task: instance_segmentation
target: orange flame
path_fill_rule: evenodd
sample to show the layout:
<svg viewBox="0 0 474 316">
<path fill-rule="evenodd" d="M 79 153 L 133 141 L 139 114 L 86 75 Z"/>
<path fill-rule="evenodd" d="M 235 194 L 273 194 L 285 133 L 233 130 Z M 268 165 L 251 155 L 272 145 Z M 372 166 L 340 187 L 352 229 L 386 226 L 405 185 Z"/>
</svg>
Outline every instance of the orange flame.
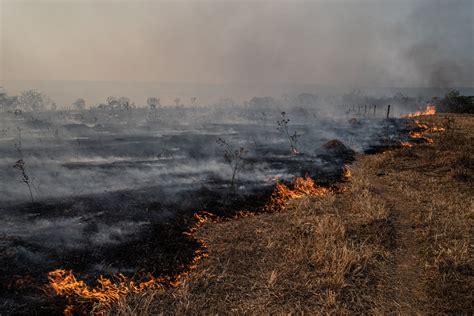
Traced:
<svg viewBox="0 0 474 316">
<path fill-rule="evenodd" d="M 413 144 L 409 142 L 402 142 L 404 141 L 400 142 L 400 145 L 403 147 L 409 148 L 413 147 Z"/>
<path fill-rule="evenodd" d="M 275 190 L 272 195 L 270 202 L 266 207 L 266 211 L 274 212 L 279 211 L 285 209 L 288 201 L 292 199 L 298 199 L 307 196 L 323 196 L 329 192 L 329 188 L 320 187 L 315 184 L 314 180 L 307 176 L 305 178 L 299 177 L 295 178 L 290 187 L 282 183 L 277 183 Z"/>
<path fill-rule="evenodd" d="M 343 177 L 346 178 L 346 179 L 351 177 L 352 175 L 352 173 L 350 169 L 346 164 L 343 168 Z"/>
<path fill-rule="evenodd" d="M 117 274 L 115 282 L 110 279 L 100 276 L 97 282 L 99 284 L 95 287 L 91 287 L 81 280 L 77 280 L 73 272 L 61 269 L 59 269 L 49 272 L 48 277 L 50 285 L 58 296 L 71 297 L 73 296 L 82 300 L 90 300 L 105 303 L 117 300 L 125 295 L 129 293 L 137 293 L 149 288 L 161 288 L 163 284 L 166 280 L 161 278 L 155 278 L 150 275 L 149 280 L 137 284 L 121 274 Z"/>
<path fill-rule="evenodd" d="M 422 133 L 418 132 L 410 132 L 409 134 L 410 138 L 415 139 L 421 139 L 430 144 L 434 142 L 433 139 L 430 138 L 423 135 Z"/>
<path fill-rule="evenodd" d="M 438 133 L 445 132 L 446 130 L 445 128 L 441 127 L 430 127 L 428 130 L 428 132 L 433 133 Z"/>
<path fill-rule="evenodd" d="M 434 105 L 430 104 L 428 104 L 425 110 L 426 111 L 419 111 L 402 116 L 405 117 L 415 117 L 425 115 L 432 115 L 436 114 L 436 109 Z"/>
<path fill-rule="evenodd" d="M 49 272 L 48 276 L 49 284 L 56 294 L 56 295 L 68 298 L 70 302 L 64 311 L 64 315 L 72 315 L 75 307 L 74 303 L 100 302 L 106 306 L 131 293 L 139 293 L 148 289 L 158 289 L 168 286 L 177 287 L 181 282 L 181 280 L 197 267 L 198 263 L 204 258 L 208 256 L 207 246 L 204 240 L 196 238 L 200 246 L 195 252 L 193 258 L 186 271 L 179 274 L 171 278 L 155 277 L 150 274 L 145 281 L 140 282 L 136 282 L 132 279 L 120 274 L 111 279 L 101 276 L 98 278 L 96 286 L 90 286 L 82 280 L 78 280 L 72 271 L 69 270 L 59 269 Z M 264 207 L 261 211 L 272 212 L 279 211 L 285 209 L 287 202 L 291 199 L 297 199 L 307 196 L 322 196 L 328 193 L 330 189 L 317 186 L 312 178 L 308 176 L 304 178 L 298 177 L 288 186 L 282 183 L 277 183 L 274 191 L 271 196 L 269 204 Z M 223 221 L 224 219 L 206 211 L 202 211 L 193 215 L 196 221 L 184 234 L 192 238 L 197 230 L 206 223 Z M 254 216 L 254 212 L 241 211 L 236 214 L 235 218 L 240 218 Z"/>
</svg>

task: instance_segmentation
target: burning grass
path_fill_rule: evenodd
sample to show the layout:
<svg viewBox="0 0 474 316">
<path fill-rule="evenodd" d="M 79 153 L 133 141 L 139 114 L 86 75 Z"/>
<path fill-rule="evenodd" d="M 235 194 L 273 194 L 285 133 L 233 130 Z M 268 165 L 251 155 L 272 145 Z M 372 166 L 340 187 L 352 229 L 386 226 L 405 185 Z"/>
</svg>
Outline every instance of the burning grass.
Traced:
<svg viewBox="0 0 474 316">
<path fill-rule="evenodd" d="M 423 111 L 419 111 L 405 115 L 403 116 L 409 118 L 415 117 L 432 115 L 436 114 L 436 107 L 432 104 L 428 104 L 425 110 Z"/>
<path fill-rule="evenodd" d="M 236 216 L 240 220 L 227 220 L 205 212 L 197 214 L 196 223 L 188 232 L 190 237 L 198 239 L 202 246 L 192 266 L 192 273 L 187 273 L 171 286 L 161 287 L 145 287 L 137 291 L 128 291 L 111 300 L 94 300 L 93 312 L 106 315 L 199 314 L 234 313 L 243 314 L 277 313 L 340 314 L 470 314 L 474 313 L 473 280 L 474 262 L 471 249 L 473 220 L 472 214 L 474 169 L 472 160 L 474 127 L 474 117 L 457 116 L 451 120 L 437 115 L 423 118 L 423 122 L 417 122 L 422 138 L 426 133 L 445 132 L 431 135 L 434 143 L 413 145 L 376 155 L 360 157 L 354 166 L 345 170 L 345 181 L 335 190 L 317 187 L 310 178 L 300 178 L 289 184 L 278 183 L 269 203 L 261 214 L 243 212 Z M 435 131 L 429 126 L 443 126 Z M 206 260 L 199 259 L 210 253 Z"/>
<path fill-rule="evenodd" d="M 220 217 L 206 211 L 201 211 L 194 214 L 195 222 L 184 234 L 190 238 L 194 238 L 200 246 L 195 252 L 192 260 L 185 271 L 170 278 L 158 277 L 149 274 L 145 277 L 137 278 L 141 281 L 119 274 L 111 278 L 100 276 L 97 281 L 95 286 L 88 285 L 85 281 L 77 279 L 73 272 L 62 269 L 51 271 L 48 275 L 49 283 L 56 295 L 67 298 L 69 303 L 64 311 L 65 314 L 86 310 L 88 306 L 95 305 L 94 311 L 101 314 L 108 307 L 126 296 L 141 294 L 146 291 L 151 291 L 161 290 L 166 287 L 175 287 L 181 285 L 181 280 L 194 270 L 202 259 L 208 256 L 207 245 L 204 239 L 193 237 L 197 230 L 205 224 L 211 222 L 215 223 L 224 221 L 229 219 Z M 265 212 L 277 212 L 286 208 L 288 201 L 310 196 L 322 196 L 328 193 L 330 189 L 317 186 L 313 179 L 308 176 L 303 178 L 297 176 L 291 184 L 277 183 L 269 201 L 260 211 Z M 256 212 L 240 211 L 231 219 L 251 217 Z"/>
</svg>

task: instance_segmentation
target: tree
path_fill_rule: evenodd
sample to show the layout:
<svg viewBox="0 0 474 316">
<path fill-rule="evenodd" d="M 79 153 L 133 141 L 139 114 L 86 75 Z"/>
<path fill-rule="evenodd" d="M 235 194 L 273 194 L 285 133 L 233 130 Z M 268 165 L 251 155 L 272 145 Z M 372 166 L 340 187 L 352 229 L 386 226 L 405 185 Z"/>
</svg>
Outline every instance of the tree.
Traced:
<svg viewBox="0 0 474 316">
<path fill-rule="evenodd" d="M 32 89 L 30 90 L 25 90 L 21 92 L 18 98 L 18 103 L 21 108 L 26 111 L 42 111 L 52 107 L 54 103 L 49 97 L 45 95 L 38 91 Z"/>
<path fill-rule="evenodd" d="M 117 101 L 119 107 L 124 109 L 129 110 L 131 107 L 130 99 L 127 97 L 120 97 Z"/>
<path fill-rule="evenodd" d="M 152 112 L 153 120 L 156 120 L 157 118 L 157 107 L 159 107 L 161 106 L 160 101 L 160 99 L 155 97 L 151 97 L 147 99 L 147 103 L 150 108 Z"/>
<path fill-rule="evenodd" d="M 192 97 L 190 98 L 191 104 L 192 106 L 196 106 L 197 102 L 197 97 Z"/>
<path fill-rule="evenodd" d="M 16 107 L 18 104 L 18 97 L 16 96 L 11 97 L 7 95 L 8 94 L 4 92 L 0 92 L 0 107 L 3 111 L 8 112 L 13 112 Z"/>
<path fill-rule="evenodd" d="M 180 104 L 181 99 L 178 97 L 174 99 L 175 105 L 177 106 L 181 105 Z"/>
<path fill-rule="evenodd" d="M 84 110 L 86 106 L 85 100 L 81 98 L 77 99 L 76 101 L 72 103 L 72 107 L 77 110 Z"/>
<path fill-rule="evenodd" d="M 444 96 L 444 98 L 440 100 L 438 110 L 441 112 L 466 113 L 474 114 L 474 96 L 462 96 L 460 92 L 456 90 L 452 90 Z"/>
<path fill-rule="evenodd" d="M 155 109 L 161 106 L 160 101 L 160 99 L 156 97 L 149 97 L 146 102 L 147 102 L 147 105 L 151 107 L 149 108 Z"/>
<path fill-rule="evenodd" d="M 117 98 L 113 96 L 108 96 L 110 97 L 107 97 L 106 101 L 107 105 L 108 105 L 112 107 L 114 107 L 118 106 L 119 102 L 118 104 L 118 100 Z"/>
</svg>

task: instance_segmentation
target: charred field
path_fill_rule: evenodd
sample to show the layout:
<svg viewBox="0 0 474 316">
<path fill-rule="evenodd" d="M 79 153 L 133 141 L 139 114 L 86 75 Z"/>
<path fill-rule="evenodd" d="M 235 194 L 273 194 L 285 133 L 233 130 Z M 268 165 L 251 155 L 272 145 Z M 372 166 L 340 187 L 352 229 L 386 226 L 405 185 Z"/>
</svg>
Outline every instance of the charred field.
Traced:
<svg viewBox="0 0 474 316">
<path fill-rule="evenodd" d="M 12 115 L 1 123 L 5 128 L 0 142 L 1 164 L 0 216 L 3 223 L 0 233 L 0 314 L 61 314 L 68 303 L 68 299 L 57 297 L 48 283 L 48 273 L 58 269 L 71 270 L 78 279 L 93 287 L 100 276 L 114 279 L 119 274 L 139 282 L 151 274 L 170 280 L 189 269 L 202 244 L 185 234 L 196 222 L 194 215 L 203 210 L 221 218 L 231 218 L 242 212 L 261 213 L 270 202 L 277 183 L 290 183 L 294 178 L 310 176 L 321 186 L 330 186 L 341 179 L 345 165 L 354 161 L 354 151 L 374 153 L 392 146 L 399 147 L 401 141 L 424 142 L 409 137 L 409 132 L 418 129 L 407 119 L 390 119 L 362 116 L 354 118 L 346 114 L 336 118 L 286 114 L 276 111 L 259 118 L 244 111 L 240 118 L 209 120 L 206 112 L 197 116 L 194 109 L 165 109 L 159 121 L 148 121 L 144 111 L 105 113 L 90 110 L 76 113 L 46 112 L 33 115 Z M 292 118 L 287 128 L 297 136 L 293 145 L 277 122 L 286 115 Z M 24 165 L 22 170 L 12 167 L 21 159 Z M 234 156 L 241 149 L 242 156 Z"/>
</svg>

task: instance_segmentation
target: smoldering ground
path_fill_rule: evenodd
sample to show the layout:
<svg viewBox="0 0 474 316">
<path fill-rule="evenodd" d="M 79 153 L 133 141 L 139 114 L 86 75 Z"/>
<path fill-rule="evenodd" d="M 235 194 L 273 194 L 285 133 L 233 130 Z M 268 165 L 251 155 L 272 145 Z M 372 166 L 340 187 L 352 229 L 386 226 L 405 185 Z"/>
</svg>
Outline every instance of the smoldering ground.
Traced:
<svg viewBox="0 0 474 316">
<path fill-rule="evenodd" d="M 135 109 L 128 113 L 121 110 L 90 110 L 70 113 L 42 112 L 11 116 L 3 122 L 7 130 L 1 140 L 1 219 L 3 224 L 0 230 L 2 251 L 2 296 L 6 306 L 19 303 L 34 310 L 39 307 L 21 295 L 13 295 L 11 280 L 21 276 L 33 276 L 35 287 L 44 284 L 47 272 L 59 268 L 72 269 L 86 279 L 93 280 L 100 275 L 112 275 L 119 272 L 131 275 L 141 271 L 167 275 L 186 265 L 196 245 L 182 235 L 192 213 L 201 210 L 207 210 L 225 216 L 241 210 L 256 209 L 266 203 L 276 181 L 290 180 L 294 176 L 312 175 L 321 183 L 330 183 L 340 176 L 343 165 L 352 159 L 326 151 L 320 146 L 331 139 L 339 139 L 358 151 L 381 145 L 389 138 L 396 144 L 404 126 L 401 122 L 390 125 L 383 119 L 386 113 L 361 115 L 354 121 L 347 120 L 353 115 L 341 110 L 339 115 L 323 115 L 316 109 L 282 108 L 289 119 L 289 132 L 298 134 L 298 156 L 292 153 L 286 136 L 279 128 L 277 121 L 282 119 L 282 109 L 272 108 L 259 111 L 249 107 L 236 106 L 227 114 L 216 114 L 215 109 L 174 108 L 162 109 L 158 121 L 149 121 L 149 109 Z M 232 149 L 245 148 L 245 153 L 233 186 L 231 180 L 233 171 L 223 153 L 223 149 L 216 141 L 223 138 Z M 27 187 L 12 164 L 22 158 L 32 187 L 34 202 L 30 201 Z M 40 294 L 35 300 L 42 302 Z"/>
</svg>

